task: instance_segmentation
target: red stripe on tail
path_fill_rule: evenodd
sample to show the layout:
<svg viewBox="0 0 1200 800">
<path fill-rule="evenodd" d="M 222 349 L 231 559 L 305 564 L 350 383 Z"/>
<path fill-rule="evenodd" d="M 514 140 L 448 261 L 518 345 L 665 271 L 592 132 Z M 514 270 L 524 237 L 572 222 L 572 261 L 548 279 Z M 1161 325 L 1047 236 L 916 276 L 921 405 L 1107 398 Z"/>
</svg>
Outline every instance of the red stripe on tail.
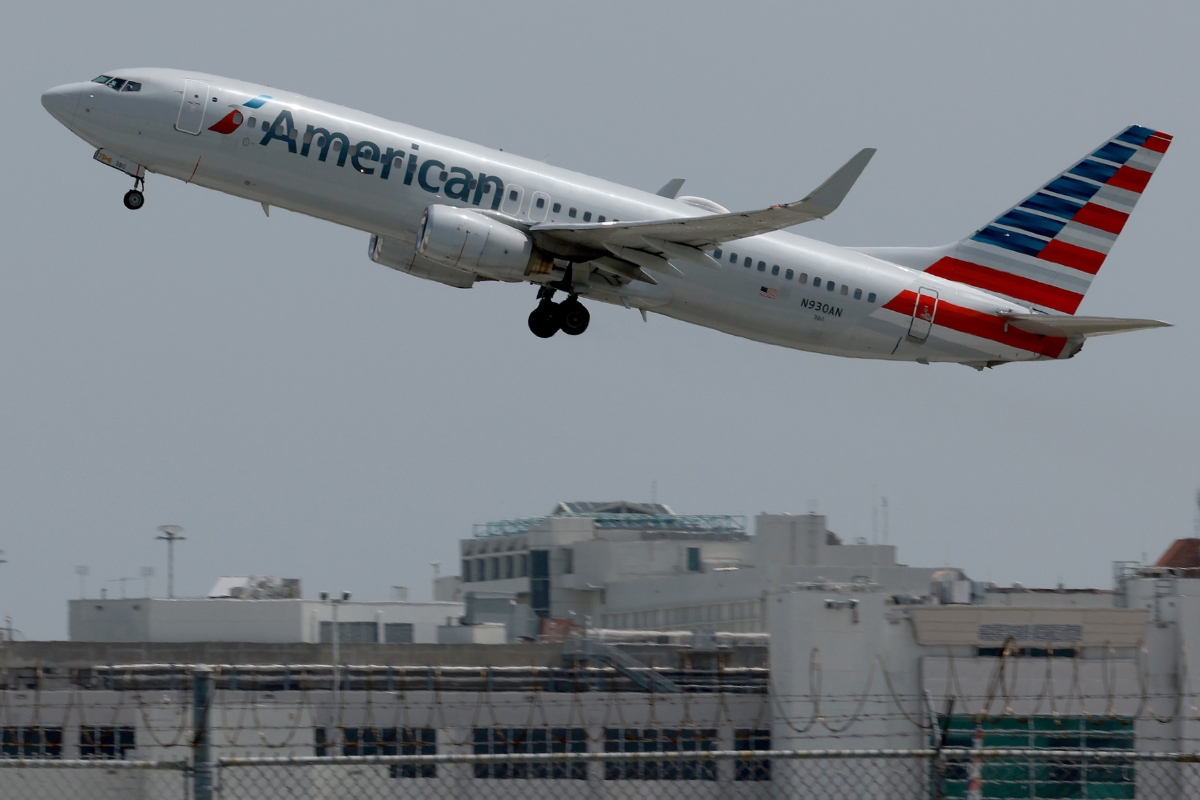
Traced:
<svg viewBox="0 0 1200 800">
<path fill-rule="evenodd" d="M 1105 258 L 1104 254 L 1055 239 L 1050 241 L 1037 256 L 1040 259 L 1063 265 L 1093 275 L 1097 274 Z"/>
<path fill-rule="evenodd" d="M 1040 306 L 1071 314 L 1075 312 L 1083 299 L 1083 295 L 1019 276 L 955 258 L 943 257 L 926 271 L 930 274 L 1015 298 Z"/>
<path fill-rule="evenodd" d="M 1071 221 L 1077 223 L 1099 229 L 1114 234 L 1120 234 L 1128 218 L 1128 214 L 1103 206 L 1093 203 L 1088 203 L 1074 215 Z"/>
</svg>

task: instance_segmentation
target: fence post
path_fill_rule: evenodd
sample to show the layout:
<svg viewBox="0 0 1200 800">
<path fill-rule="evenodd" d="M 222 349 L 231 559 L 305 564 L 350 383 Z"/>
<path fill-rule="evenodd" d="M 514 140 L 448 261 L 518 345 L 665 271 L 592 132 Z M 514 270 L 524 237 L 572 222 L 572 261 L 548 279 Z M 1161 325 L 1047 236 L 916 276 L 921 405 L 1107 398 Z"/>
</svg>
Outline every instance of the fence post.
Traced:
<svg viewBox="0 0 1200 800">
<path fill-rule="evenodd" d="M 193 800 L 213 800 L 213 764 L 211 758 L 211 731 L 209 722 L 214 684 L 212 669 L 205 665 L 197 665 L 193 670 L 193 705 L 194 709 L 193 760 Z"/>
</svg>

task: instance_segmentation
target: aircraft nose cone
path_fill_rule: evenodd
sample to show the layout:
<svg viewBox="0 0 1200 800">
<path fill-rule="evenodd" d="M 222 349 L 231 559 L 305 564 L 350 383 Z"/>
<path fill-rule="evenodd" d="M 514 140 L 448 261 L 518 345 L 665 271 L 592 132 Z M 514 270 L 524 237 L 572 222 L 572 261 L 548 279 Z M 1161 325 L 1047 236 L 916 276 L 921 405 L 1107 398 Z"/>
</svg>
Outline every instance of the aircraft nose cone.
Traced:
<svg viewBox="0 0 1200 800">
<path fill-rule="evenodd" d="M 52 116 L 67 127 L 71 127 L 79 101 L 81 92 L 79 84 L 67 84 L 50 89 L 41 96 L 42 105 Z"/>
</svg>

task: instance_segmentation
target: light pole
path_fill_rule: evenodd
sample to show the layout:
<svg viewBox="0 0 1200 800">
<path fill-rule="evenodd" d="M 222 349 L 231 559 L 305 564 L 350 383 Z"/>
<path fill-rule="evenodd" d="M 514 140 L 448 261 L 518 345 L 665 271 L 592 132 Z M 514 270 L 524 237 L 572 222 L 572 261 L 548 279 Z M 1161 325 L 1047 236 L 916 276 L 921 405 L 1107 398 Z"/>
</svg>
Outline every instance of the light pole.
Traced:
<svg viewBox="0 0 1200 800">
<path fill-rule="evenodd" d="M 173 599 L 173 546 L 176 541 L 182 541 L 187 539 L 180 535 L 183 531 L 181 527 L 173 525 L 164 525 L 157 528 L 162 535 L 157 536 L 156 539 L 166 541 L 168 546 L 168 597 Z"/>
<path fill-rule="evenodd" d="M 75 566 L 75 572 L 80 581 L 80 599 L 85 599 L 86 595 L 86 579 L 90 571 L 88 566 L 84 565 Z"/>
<path fill-rule="evenodd" d="M 352 594 L 348 591 L 343 591 L 340 598 L 330 597 L 329 592 L 320 592 L 320 598 L 322 602 L 331 605 L 332 679 L 333 677 L 332 698 L 335 711 L 335 717 L 340 717 L 338 710 L 339 668 L 340 660 L 339 644 L 340 640 L 338 618 L 338 610 L 340 605 L 350 601 Z"/>
</svg>

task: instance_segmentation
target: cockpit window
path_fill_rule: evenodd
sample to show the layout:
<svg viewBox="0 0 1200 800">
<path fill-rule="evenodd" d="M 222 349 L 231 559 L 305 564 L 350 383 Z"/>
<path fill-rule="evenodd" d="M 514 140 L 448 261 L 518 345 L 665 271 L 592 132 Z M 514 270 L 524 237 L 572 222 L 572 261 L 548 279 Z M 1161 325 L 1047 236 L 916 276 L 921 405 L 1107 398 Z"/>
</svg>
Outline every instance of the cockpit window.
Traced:
<svg viewBox="0 0 1200 800">
<path fill-rule="evenodd" d="M 140 82 L 131 81 L 127 81 L 121 91 L 128 92 L 137 92 L 142 88 Z"/>
<path fill-rule="evenodd" d="M 116 78 L 111 78 L 105 85 L 119 92 L 126 82 L 124 79 Z"/>
<path fill-rule="evenodd" d="M 111 76 L 101 75 L 92 80 L 92 82 L 103 84 L 106 84 L 112 79 Z"/>
</svg>

